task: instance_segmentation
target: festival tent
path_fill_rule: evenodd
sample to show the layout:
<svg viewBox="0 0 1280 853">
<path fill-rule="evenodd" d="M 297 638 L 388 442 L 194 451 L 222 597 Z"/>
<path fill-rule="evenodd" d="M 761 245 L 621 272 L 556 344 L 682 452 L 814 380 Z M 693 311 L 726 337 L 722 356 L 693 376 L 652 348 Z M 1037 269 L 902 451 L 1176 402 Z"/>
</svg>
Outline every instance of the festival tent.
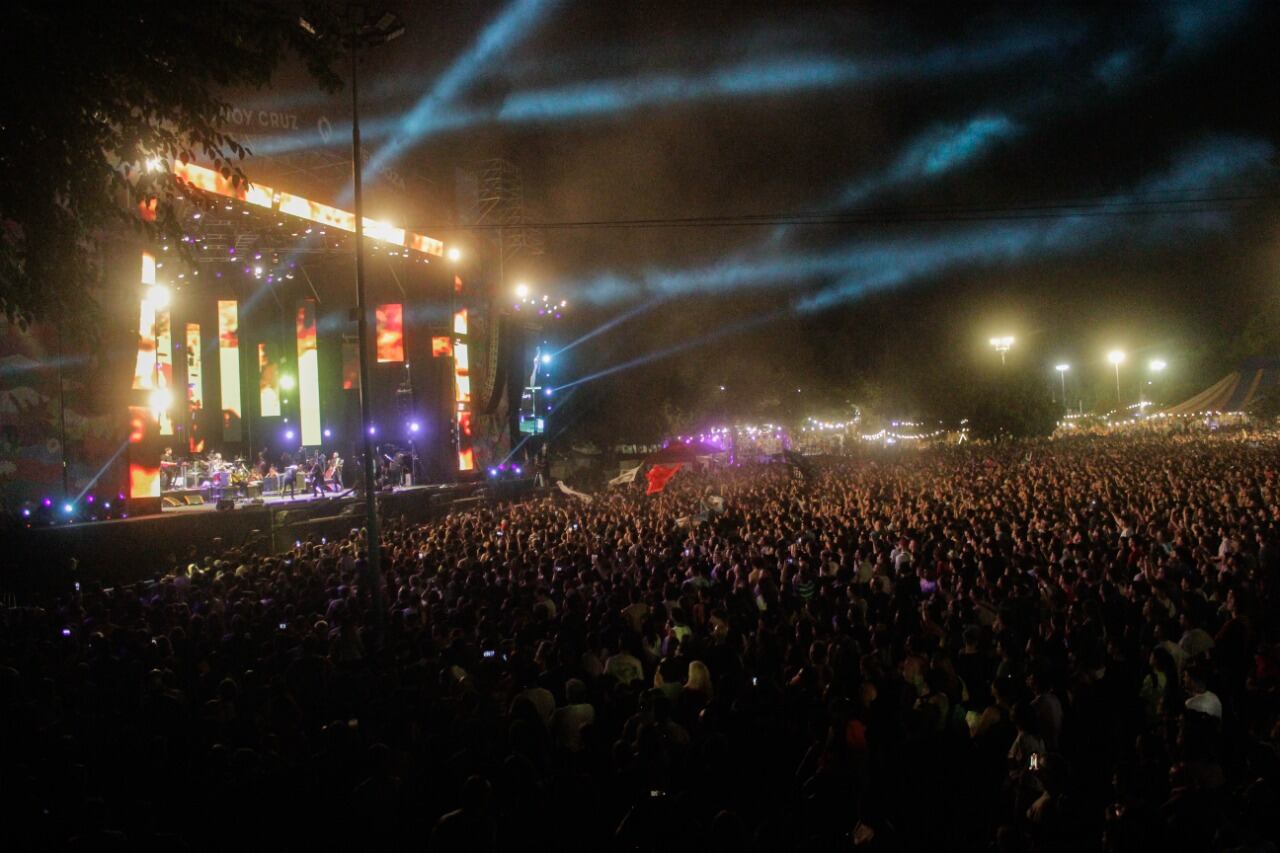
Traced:
<svg viewBox="0 0 1280 853">
<path fill-rule="evenodd" d="M 1180 403 L 1165 410 L 1166 415 L 1188 415 L 1212 412 L 1246 412 L 1255 401 L 1269 393 L 1280 384 L 1280 358 L 1253 358 L 1236 370 L 1199 393 Z"/>
</svg>

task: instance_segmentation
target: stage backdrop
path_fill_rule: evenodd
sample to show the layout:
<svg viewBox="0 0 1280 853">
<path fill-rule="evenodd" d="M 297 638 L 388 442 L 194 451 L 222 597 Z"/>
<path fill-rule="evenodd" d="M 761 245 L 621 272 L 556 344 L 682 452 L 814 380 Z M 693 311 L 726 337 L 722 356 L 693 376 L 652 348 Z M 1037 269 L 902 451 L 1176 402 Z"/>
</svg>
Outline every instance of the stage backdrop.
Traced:
<svg viewBox="0 0 1280 853">
<path fill-rule="evenodd" d="M 122 238 L 103 261 L 106 277 L 100 291 L 86 295 L 84 311 L 91 316 L 92 337 L 46 321 L 24 330 L 0 320 L 0 511 L 17 512 L 24 502 L 106 499 L 128 491 L 130 413 L 153 389 L 135 389 L 141 358 L 161 372 L 144 377 L 170 391 L 169 425 L 158 441 L 181 457 L 192 447 L 250 459 L 265 448 L 273 457 L 304 444 L 351 458 L 359 445 L 358 383 L 344 383 L 344 353 L 354 353 L 354 275 L 351 254 L 299 255 L 294 277 L 270 283 L 245 272 L 241 263 L 198 264 L 201 276 L 176 279 L 177 264 L 161 251 L 157 281 L 171 286 L 171 302 L 141 335 L 139 305 L 144 294 L 141 244 Z M 371 354 L 371 389 L 378 444 L 414 445 L 421 460 L 420 474 L 436 482 L 457 480 L 456 452 L 452 446 L 454 375 L 447 358 L 433 358 L 432 338 L 451 335 L 455 275 L 444 260 L 415 264 L 407 258 L 372 253 L 366 264 L 369 301 L 399 321 L 396 345 Z M 168 335 L 155 327 L 167 320 Z"/>
</svg>

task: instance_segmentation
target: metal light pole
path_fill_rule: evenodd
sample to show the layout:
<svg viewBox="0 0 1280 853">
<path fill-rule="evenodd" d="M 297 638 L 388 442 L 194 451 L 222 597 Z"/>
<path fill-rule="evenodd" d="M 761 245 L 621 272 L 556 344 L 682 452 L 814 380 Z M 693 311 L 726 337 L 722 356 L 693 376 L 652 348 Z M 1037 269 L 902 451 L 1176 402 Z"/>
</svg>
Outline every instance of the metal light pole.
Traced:
<svg viewBox="0 0 1280 853">
<path fill-rule="evenodd" d="M 388 41 L 404 32 L 393 15 L 384 15 L 374 27 L 363 27 L 363 10 L 356 6 L 352 11 L 352 38 L 350 48 L 351 67 L 353 188 L 355 227 L 355 262 L 360 384 L 359 389 L 362 443 L 364 456 L 364 487 L 367 539 L 367 559 L 373 582 L 372 598 L 379 626 L 384 616 L 383 609 L 379 521 L 377 513 L 376 486 L 374 474 L 375 457 L 372 440 L 371 393 L 369 362 L 369 316 L 364 273 L 362 171 L 358 98 L 358 60 L 362 40 Z"/>
<path fill-rule="evenodd" d="M 1149 367 L 1151 374 L 1158 378 L 1167 366 L 1167 362 L 1159 358 L 1150 360 Z M 1154 397 L 1156 389 L 1153 387 L 1151 396 L 1153 397 L 1152 403 L 1155 403 Z M 1149 381 L 1148 384 L 1154 384 L 1154 381 Z"/>
<path fill-rule="evenodd" d="M 1070 370 L 1070 365 L 1065 363 L 1057 364 L 1055 368 L 1060 375 L 1062 392 L 1062 401 L 1065 409 L 1068 408 L 1065 386 L 1065 373 Z"/>
<path fill-rule="evenodd" d="M 1108 359 L 1114 366 L 1115 372 L 1117 399 L 1117 410 L 1121 407 L 1122 403 L 1121 392 L 1119 368 L 1121 363 L 1125 360 L 1125 352 L 1118 350 L 1113 350 L 1108 355 Z"/>
<path fill-rule="evenodd" d="M 990 338 L 989 342 L 996 350 L 1000 354 L 1002 366 L 1006 365 L 1006 355 L 1016 340 L 1011 336 L 1004 336 Z"/>
</svg>

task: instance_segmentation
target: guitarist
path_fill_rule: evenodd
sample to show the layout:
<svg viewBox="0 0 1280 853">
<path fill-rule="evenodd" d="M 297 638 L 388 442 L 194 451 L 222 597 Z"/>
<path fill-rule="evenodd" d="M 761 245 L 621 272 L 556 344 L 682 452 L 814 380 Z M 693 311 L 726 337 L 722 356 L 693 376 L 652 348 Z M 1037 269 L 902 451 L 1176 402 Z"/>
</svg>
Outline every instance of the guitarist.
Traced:
<svg viewBox="0 0 1280 853">
<path fill-rule="evenodd" d="M 338 452 L 336 451 L 332 453 L 325 475 L 325 480 L 332 484 L 334 491 L 341 491 L 342 487 L 341 476 L 343 465 L 343 461 Z"/>
</svg>

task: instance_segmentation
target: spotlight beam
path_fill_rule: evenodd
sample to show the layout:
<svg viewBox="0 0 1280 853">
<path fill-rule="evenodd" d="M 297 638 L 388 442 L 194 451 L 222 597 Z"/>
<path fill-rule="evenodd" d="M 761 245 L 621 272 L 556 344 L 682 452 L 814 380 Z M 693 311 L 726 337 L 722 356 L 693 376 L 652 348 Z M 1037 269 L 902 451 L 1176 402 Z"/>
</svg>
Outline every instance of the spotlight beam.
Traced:
<svg viewBox="0 0 1280 853">
<path fill-rule="evenodd" d="M 747 331 L 789 315 L 789 310 L 782 310 L 724 327 L 709 334 L 640 356 L 569 382 L 553 389 L 556 393 L 611 375 L 638 367 Z"/>
<path fill-rule="evenodd" d="M 556 358 L 573 348 L 642 314 L 655 309 L 663 302 L 659 300 L 643 303 L 621 314 L 614 317 L 566 345 L 554 354 Z"/>
<path fill-rule="evenodd" d="M 491 62 L 499 58 L 532 31 L 543 15 L 556 5 L 556 0 L 513 0 L 499 15 L 485 27 L 471 47 L 453 62 L 432 87 L 395 126 L 388 141 L 371 156 L 365 168 L 371 174 L 377 174 L 408 148 L 417 143 L 431 127 L 438 112 L 452 102 L 477 78 Z"/>
<path fill-rule="evenodd" d="M 100 468 L 88 482 L 86 486 L 81 490 L 72 503 L 77 504 L 83 499 L 105 473 L 115 462 L 128 447 L 130 442 L 126 440 Z"/>
<path fill-rule="evenodd" d="M 467 74 L 478 77 L 484 68 L 475 58 L 494 59 L 532 28 L 542 4 L 531 0 L 516 0 L 486 31 L 502 32 L 503 38 L 481 38 L 404 117 L 397 121 L 384 116 L 371 121 L 369 138 L 390 138 L 368 161 L 367 169 L 374 174 L 414 144 L 433 136 L 489 124 L 534 124 L 597 116 L 616 116 L 646 108 L 719 99 L 735 99 L 929 79 L 947 74 L 979 73 L 1023 60 L 1030 56 L 1059 53 L 1078 41 L 1084 30 L 1067 26 L 1037 33 L 1011 32 L 984 42 L 943 46 L 923 53 L 907 53 L 852 61 L 843 55 L 795 54 L 771 60 L 726 65 L 704 74 L 657 74 L 636 78 L 611 78 L 512 93 L 494 106 L 464 107 L 450 103 L 465 89 Z M 295 135 L 259 140 L 254 152 L 278 154 L 314 144 Z M 509 19 L 521 19 L 524 29 L 510 27 Z"/>
</svg>

